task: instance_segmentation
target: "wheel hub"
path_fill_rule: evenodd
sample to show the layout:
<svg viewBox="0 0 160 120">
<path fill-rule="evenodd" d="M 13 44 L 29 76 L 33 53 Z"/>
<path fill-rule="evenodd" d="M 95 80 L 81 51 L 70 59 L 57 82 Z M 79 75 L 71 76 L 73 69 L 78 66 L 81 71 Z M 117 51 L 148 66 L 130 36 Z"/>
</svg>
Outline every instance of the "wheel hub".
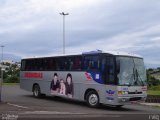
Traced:
<svg viewBox="0 0 160 120">
<path fill-rule="evenodd" d="M 89 102 L 92 106 L 93 105 L 97 104 L 98 100 L 98 99 L 97 95 L 93 94 L 91 94 L 89 98 Z"/>
</svg>

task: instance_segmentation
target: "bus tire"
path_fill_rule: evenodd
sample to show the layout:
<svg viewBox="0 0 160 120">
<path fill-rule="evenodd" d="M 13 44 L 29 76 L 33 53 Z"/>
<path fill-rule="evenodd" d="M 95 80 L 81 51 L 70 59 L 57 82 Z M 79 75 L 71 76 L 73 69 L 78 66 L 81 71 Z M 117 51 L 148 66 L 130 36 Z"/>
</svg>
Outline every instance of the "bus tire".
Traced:
<svg viewBox="0 0 160 120">
<path fill-rule="evenodd" d="M 39 85 L 38 86 L 37 84 L 33 86 L 33 96 L 37 98 L 40 98 L 42 96 Z"/>
<path fill-rule="evenodd" d="M 99 105 L 99 97 L 97 93 L 98 92 L 93 91 L 89 91 L 86 96 L 86 100 L 88 105 L 91 107 L 98 107 Z"/>
<path fill-rule="evenodd" d="M 122 108 L 124 106 L 122 105 L 116 105 L 115 107 L 118 109 Z"/>
</svg>

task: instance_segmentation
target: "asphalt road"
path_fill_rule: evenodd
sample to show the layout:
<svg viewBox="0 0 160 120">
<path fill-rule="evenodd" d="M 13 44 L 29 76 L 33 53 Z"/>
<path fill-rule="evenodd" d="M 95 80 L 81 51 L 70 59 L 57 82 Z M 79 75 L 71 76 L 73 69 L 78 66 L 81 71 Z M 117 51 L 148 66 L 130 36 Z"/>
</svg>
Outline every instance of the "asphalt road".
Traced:
<svg viewBox="0 0 160 120">
<path fill-rule="evenodd" d="M 9 86 L 3 86 L 2 97 L 3 102 L 1 103 L 0 104 L 0 119 L 12 118 L 17 119 L 47 119 L 66 119 L 70 120 L 79 119 L 87 120 L 85 119 L 100 120 L 106 119 L 113 120 L 122 120 L 120 119 L 127 120 L 133 120 L 137 119 L 148 120 L 160 120 L 160 108 L 134 104 L 130 105 L 127 105 L 123 107 L 118 109 L 113 107 L 103 106 L 99 108 L 89 108 L 84 102 L 76 101 L 69 100 L 58 97 L 46 97 L 42 99 L 38 99 L 33 97 L 31 92 L 28 92 L 20 89 L 18 85 L 11 86 L 7 85 Z"/>
</svg>

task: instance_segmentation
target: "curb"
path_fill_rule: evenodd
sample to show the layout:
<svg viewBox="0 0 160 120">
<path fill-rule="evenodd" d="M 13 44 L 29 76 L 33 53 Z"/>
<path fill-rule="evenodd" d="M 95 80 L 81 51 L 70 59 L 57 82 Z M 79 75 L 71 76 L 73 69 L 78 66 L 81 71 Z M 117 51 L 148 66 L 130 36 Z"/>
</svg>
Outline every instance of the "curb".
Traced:
<svg viewBox="0 0 160 120">
<path fill-rule="evenodd" d="M 142 105 L 155 107 L 160 107 L 160 103 L 139 103 Z"/>
</svg>

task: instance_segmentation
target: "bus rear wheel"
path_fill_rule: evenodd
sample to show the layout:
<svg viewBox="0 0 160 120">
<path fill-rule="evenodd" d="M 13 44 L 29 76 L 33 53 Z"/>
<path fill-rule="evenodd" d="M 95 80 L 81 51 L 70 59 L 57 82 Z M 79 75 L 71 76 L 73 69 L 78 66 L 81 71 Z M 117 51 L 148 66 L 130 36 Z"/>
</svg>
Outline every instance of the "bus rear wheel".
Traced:
<svg viewBox="0 0 160 120">
<path fill-rule="evenodd" d="M 33 96 L 37 98 L 40 98 L 41 96 L 40 88 L 39 85 L 34 85 L 33 90 Z"/>
<path fill-rule="evenodd" d="M 98 94 L 94 91 L 89 91 L 86 96 L 86 98 L 87 104 L 91 107 L 98 107 L 99 105 L 99 98 Z"/>
</svg>

